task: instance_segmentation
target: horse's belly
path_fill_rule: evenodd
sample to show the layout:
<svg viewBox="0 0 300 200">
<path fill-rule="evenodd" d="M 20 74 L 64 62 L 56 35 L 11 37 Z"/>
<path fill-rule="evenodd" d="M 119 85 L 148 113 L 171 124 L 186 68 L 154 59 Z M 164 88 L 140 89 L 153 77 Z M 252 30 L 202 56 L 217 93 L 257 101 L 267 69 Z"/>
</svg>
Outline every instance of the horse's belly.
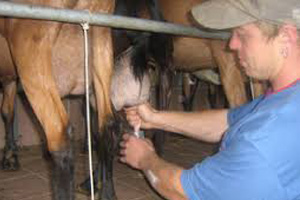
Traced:
<svg viewBox="0 0 300 200">
<path fill-rule="evenodd" d="M 202 39 L 182 37 L 178 37 L 174 39 L 174 49 L 173 56 L 175 68 L 179 70 L 191 72 L 199 70 L 199 69 L 215 67 L 211 53 L 210 47 L 209 47 L 207 39 Z M 191 21 L 189 17 L 189 13 L 192 7 L 200 3 L 203 0 L 159 0 L 160 5 L 165 19 L 170 22 L 180 24 L 191 26 Z"/>
<path fill-rule="evenodd" d="M 71 94 L 75 95 L 84 94 L 84 51 L 82 31 L 80 25 L 75 25 L 65 24 L 62 28 L 54 46 L 52 53 L 52 70 L 53 74 L 60 96 L 65 96 Z"/>
<path fill-rule="evenodd" d="M 197 5 L 203 1 L 204 0 L 159 0 L 159 3 L 163 13 L 164 18 L 168 21 L 170 22 L 188 25 L 192 25 L 190 23 L 189 14 L 188 14 L 193 6 Z"/>
<path fill-rule="evenodd" d="M 200 69 L 207 68 L 211 68 L 216 66 L 213 62 L 213 58 L 211 54 L 211 51 L 205 40 L 201 39 L 189 38 L 180 37 L 182 38 L 178 38 L 174 39 L 174 49 L 173 56 L 175 68 L 178 70 L 186 71 L 191 72 L 196 71 Z"/>
</svg>

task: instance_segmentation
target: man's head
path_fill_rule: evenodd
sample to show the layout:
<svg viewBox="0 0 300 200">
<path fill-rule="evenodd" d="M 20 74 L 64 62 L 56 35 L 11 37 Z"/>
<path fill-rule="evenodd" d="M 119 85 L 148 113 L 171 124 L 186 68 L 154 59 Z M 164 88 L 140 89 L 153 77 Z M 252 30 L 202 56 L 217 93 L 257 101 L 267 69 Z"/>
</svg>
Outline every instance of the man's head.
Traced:
<svg viewBox="0 0 300 200">
<path fill-rule="evenodd" d="M 280 47 L 283 43 L 282 38 L 278 36 L 279 32 L 275 37 L 273 30 L 266 27 L 266 24 L 248 23 L 249 24 L 239 26 L 239 27 L 233 29 L 231 38 L 229 44 L 230 49 L 236 51 L 240 63 L 246 74 L 252 77 L 263 80 L 268 79 L 272 79 L 279 71 L 285 56 L 286 55 L 281 55 L 281 51 L 280 48 L 284 49 L 285 47 Z M 260 30 L 265 29 L 265 31 Z"/>
<path fill-rule="evenodd" d="M 300 28 L 300 4 L 299 0 L 274 1 L 275 0 L 209 0 L 192 9 L 192 13 L 194 17 L 199 23 L 205 27 L 213 29 L 233 29 L 233 34 L 229 44 L 230 48 L 237 52 L 240 62 L 249 76 L 260 79 L 269 79 L 267 80 L 277 79 L 278 75 L 282 73 L 283 66 L 288 65 L 299 56 L 299 50 L 297 28 Z"/>
</svg>

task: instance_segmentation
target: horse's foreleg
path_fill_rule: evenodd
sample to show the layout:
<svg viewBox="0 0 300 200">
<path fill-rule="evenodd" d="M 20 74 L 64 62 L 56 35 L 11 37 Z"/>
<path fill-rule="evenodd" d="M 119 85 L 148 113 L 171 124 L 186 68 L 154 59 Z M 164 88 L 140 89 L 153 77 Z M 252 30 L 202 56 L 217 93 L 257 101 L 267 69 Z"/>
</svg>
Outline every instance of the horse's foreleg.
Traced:
<svg viewBox="0 0 300 200">
<path fill-rule="evenodd" d="M 3 85 L 4 90 L 3 94 L 3 98 L 1 110 L 2 116 L 4 122 L 6 135 L 5 138 L 5 144 L 3 156 L 1 164 L 3 170 L 15 170 L 19 169 L 20 165 L 19 164 L 17 152 L 18 151 L 16 143 L 16 139 L 14 134 L 13 132 L 13 128 L 14 116 L 15 112 L 14 108 L 16 92 L 16 83 L 17 82 L 13 81 Z"/>
</svg>

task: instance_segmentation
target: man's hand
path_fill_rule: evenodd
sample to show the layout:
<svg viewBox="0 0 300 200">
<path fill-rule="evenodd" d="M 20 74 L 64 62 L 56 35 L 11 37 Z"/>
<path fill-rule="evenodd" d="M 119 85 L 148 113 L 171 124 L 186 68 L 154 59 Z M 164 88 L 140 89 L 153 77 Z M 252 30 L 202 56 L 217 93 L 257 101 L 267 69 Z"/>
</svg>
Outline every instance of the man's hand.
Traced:
<svg viewBox="0 0 300 200">
<path fill-rule="evenodd" d="M 143 170 L 143 171 L 153 187 L 161 194 L 168 199 L 186 200 L 187 198 L 185 194 L 181 185 L 180 179 L 182 168 L 175 165 L 167 162 L 159 158 L 155 152 L 154 148 L 151 142 L 147 139 L 141 139 L 126 133 L 123 137 L 123 141 L 119 144 L 122 148 L 121 153 L 121 161 L 128 164 L 133 167 L 137 169 Z"/>
<path fill-rule="evenodd" d="M 128 134 L 124 134 L 123 139 L 123 140 L 120 144 L 120 145 L 122 149 L 120 153 L 121 155 L 121 159 L 120 157 L 121 162 L 127 163 L 128 164 L 134 168 L 136 168 L 142 170 L 147 170 L 147 168 L 155 157 L 157 157 L 153 145 L 150 140 L 138 138 L 134 136 Z"/>
<path fill-rule="evenodd" d="M 153 108 L 151 106 L 149 103 L 145 103 L 137 106 L 134 106 L 129 108 L 125 108 L 126 117 L 129 123 L 132 127 L 136 127 L 138 123 L 139 125 L 140 123 L 141 127 L 147 129 L 154 128 L 152 122 L 154 118 L 154 114 L 158 112 Z"/>
</svg>

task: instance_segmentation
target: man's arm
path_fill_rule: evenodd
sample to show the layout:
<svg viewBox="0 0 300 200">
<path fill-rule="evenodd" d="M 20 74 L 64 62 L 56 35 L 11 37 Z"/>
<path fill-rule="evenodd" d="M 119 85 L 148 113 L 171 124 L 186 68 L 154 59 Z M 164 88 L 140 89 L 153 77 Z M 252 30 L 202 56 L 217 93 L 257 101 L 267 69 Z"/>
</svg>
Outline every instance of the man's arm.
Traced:
<svg viewBox="0 0 300 200">
<path fill-rule="evenodd" d="M 210 142 L 219 142 L 221 139 L 228 126 L 227 117 L 228 111 L 227 109 L 209 110 L 205 111 L 188 113 L 189 112 L 178 112 L 162 111 L 158 111 L 154 109 L 148 104 L 141 104 L 143 105 L 136 106 L 126 110 L 127 118 L 130 124 L 134 127 L 138 124 L 142 124 L 142 127 L 148 129 L 152 128 L 165 130 L 182 134 L 186 136 L 195 138 L 203 141 Z"/>
<path fill-rule="evenodd" d="M 180 177 L 183 169 L 175 165 L 165 161 L 158 157 L 151 142 L 146 139 L 140 139 L 126 134 L 123 136 L 123 140 L 120 145 L 122 147 L 120 160 L 130 165 L 135 168 L 142 170 L 151 184 L 160 194 L 168 199 L 176 200 L 180 200 L 187 199 L 181 185 Z"/>
<path fill-rule="evenodd" d="M 143 170 L 147 178 L 151 184 L 154 189 L 158 191 L 160 194 L 168 199 L 175 200 L 182 200 L 187 199 L 187 198 L 181 185 L 180 177 L 183 169 L 180 167 L 170 163 L 160 158 L 155 154 L 152 159 L 149 160 L 149 166 L 148 168 Z"/>
<path fill-rule="evenodd" d="M 227 123 L 227 117 L 228 109 L 221 109 L 219 110 L 210 110 L 198 112 L 189 113 L 185 112 L 158 112 L 153 119 L 154 128 L 162 129 L 167 131 L 176 132 L 192 138 L 198 139 L 202 141 L 211 142 L 219 142 L 222 138 L 222 137 L 228 126 Z"/>
</svg>

